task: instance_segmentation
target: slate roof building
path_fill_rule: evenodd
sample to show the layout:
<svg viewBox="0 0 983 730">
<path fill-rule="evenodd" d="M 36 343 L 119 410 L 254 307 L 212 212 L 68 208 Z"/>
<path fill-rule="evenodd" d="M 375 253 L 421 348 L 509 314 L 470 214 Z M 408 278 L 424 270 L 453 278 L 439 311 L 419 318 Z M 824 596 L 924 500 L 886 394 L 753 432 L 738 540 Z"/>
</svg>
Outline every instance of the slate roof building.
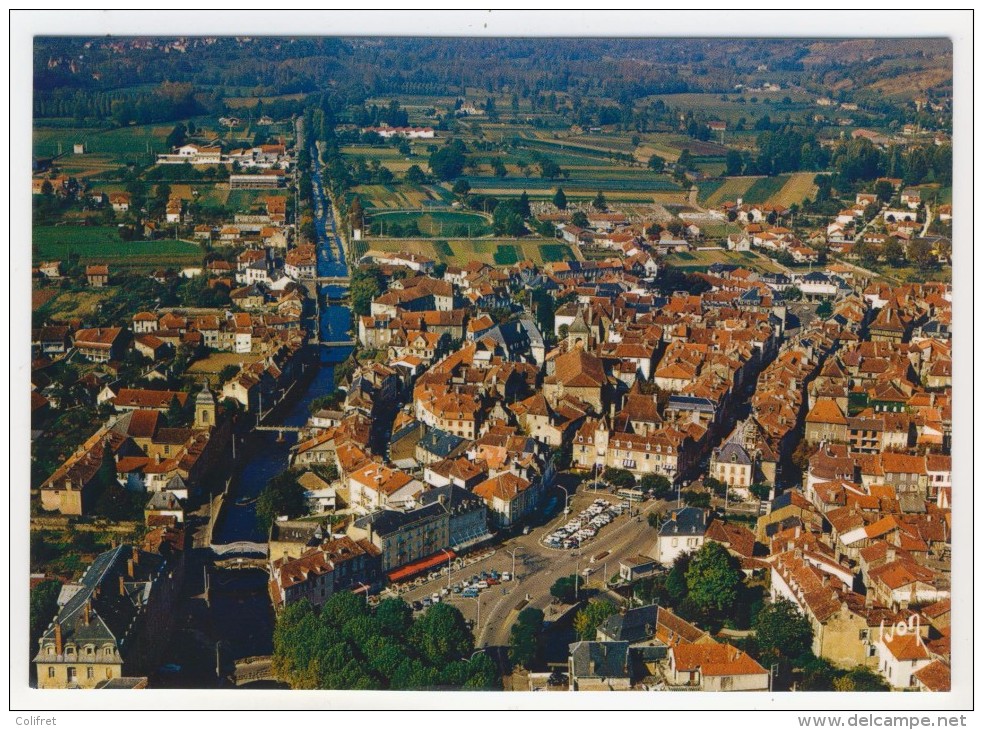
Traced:
<svg viewBox="0 0 983 730">
<path fill-rule="evenodd" d="M 571 691 L 622 690 L 630 690 L 630 678 L 628 658 L 629 643 L 625 641 L 581 641 L 569 646 L 569 679 Z"/>
<path fill-rule="evenodd" d="M 107 680 L 145 675 L 157 666 L 170 629 L 179 587 L 171 576 L 175 575 L 166 547 L 163 555 L 150 553 L 125 544 L 99 555 L 71 591 L 64 592 L 65 601 L 39 640 L 39 650 L 34 658 L 39 688 L 93 688 Z"/>
</svg>

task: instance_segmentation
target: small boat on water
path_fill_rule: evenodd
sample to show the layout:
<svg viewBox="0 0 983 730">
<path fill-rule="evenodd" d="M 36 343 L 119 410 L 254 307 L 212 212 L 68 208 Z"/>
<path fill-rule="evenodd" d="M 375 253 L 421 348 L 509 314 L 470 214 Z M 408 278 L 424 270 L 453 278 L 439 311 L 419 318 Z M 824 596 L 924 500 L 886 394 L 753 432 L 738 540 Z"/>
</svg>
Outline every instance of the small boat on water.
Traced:
<svg viewBox="0 0 983 730">
<path fill-rule="evenodd" d="M 257 497 L 250 497 L 244 496 L 236 499 L 235 504 L 237 506 L 246 506 L 256 501 Z"/>
</svg>

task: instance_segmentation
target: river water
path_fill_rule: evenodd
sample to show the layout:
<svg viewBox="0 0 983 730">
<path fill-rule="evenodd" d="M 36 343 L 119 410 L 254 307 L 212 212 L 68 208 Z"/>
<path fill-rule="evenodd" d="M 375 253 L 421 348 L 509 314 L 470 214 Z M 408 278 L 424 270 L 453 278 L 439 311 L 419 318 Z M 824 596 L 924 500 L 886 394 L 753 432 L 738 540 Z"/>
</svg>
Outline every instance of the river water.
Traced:
<svg viewBox="0 0 983 730">
<path fill-rule="evenodd" d="M 267 481 L 287 468 L 290 446 L 294 440 L 288 432 L 285 442 L 277 443 L 275 432 L 255 432 L 249 441 L 248 451 L 244 445 L 237 445 L 236 458 L 238 464 L 244 462 L 231 499 L 225 505 L 222 516 L 215 526 L 212 541 L 218 545 L 239 541 L 266 542 L 267 536 L 258 528 L 254 502 L 240 506 L 236 501 L 255 498 L 262 491 Z M 318 251 L 317 268 L 319 276 L 344 276 L 349 273 L 330 204 L 326 198 L 316 149 L 311 150 L 312 167 L 313 209 Z M 320 347 L 318 371 L 300 395 L 294 396 L 288 410 L 275 422 L 300 427 L 308 420 L 310 402 L 334 389 L 334 364 L 344 361 L 351 353 L 351 347 Z M 349 330 L 352 324 L 349 307 L 330 304 L 324 296 L 325 305 L 320 308 L 319 334 L 321 342 L 349 340 Z M 325 286 L 320 290 L 323 296 L 331 287 Z"/>
</svg>

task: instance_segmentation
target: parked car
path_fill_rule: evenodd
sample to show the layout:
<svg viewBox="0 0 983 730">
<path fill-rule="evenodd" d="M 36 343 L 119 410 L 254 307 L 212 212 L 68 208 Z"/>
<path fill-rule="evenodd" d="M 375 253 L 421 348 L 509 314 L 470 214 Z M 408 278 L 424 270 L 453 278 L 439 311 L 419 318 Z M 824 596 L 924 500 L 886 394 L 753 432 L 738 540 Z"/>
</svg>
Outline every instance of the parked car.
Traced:
<svg viewBox="0 0 983 730">
<path fill-rule="evenodd" d="M 432 602 L 430 598 L 428 597 L 424 597 L 421 602 L 423 608 L 427 608 L 431 606 Z"/>
<path fill-rule="evenodd" d="M 433 604 L 440 603 L 441 601 L 441 597 L 439 593 L 433 593 L 430 599 Z"/>
<path fill-rule="evenodd" d="M 479 590 L 482 590 L 488 588 L 489 584 L 486 580 L 482 580 L 477 583 L 475 587 Z"/>
<path fill-rule="evenodd" d="M 411 605 L 414 611 L 419 611 L 423 609 L 424 608 L 423 604 L 419 601 L 413 601 Z"/>
<path fill-rule="evenodd" d="M 590 561 L 592 563 L 602 560 L 610 554 L 610 551 L 604 551 L 597 554 L 592 557 Z"/>
<path fill-rule="evenodd" d="M 512 576 L 510 572 L 503 572 L 501 578 L 502 582 L 507 582 L 511 580 Z"/>
<path fill-rule="evenodd" d="M 463 590 L 461 586 L 459 585 L 454 585 L 452 588 L 452 592 L 455 594 L 460 594 Z"/>
<path fill-rule="evenodd" d="M 486 583 L 490 586 L 498 585 L 501 582 L 497 579 L 493 578 L 489 578 Z"/>
<path fill-rule="evenodd" d="M 478 589 L 472 586 L 473 587 L 469 587 L 462 591 L 461 595 L 466 598 L 474 598 L 478 597 L 479 593 Z"/>
</svg>

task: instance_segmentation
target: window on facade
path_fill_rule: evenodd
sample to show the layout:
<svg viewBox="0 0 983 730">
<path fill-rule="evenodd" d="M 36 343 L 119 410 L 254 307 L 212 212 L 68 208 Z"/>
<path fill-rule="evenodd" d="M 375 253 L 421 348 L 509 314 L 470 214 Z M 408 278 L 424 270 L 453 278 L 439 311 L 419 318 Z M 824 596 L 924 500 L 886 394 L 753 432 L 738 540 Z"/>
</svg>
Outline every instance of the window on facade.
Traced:
<svg viewBox="0 0 983 730">
<path fill-rule="evenodd" d="M 54 678 L 55 676 L 56 671 L 54 667 L 49 667 L 48 670 L 48 677 L 50 678 Z"/>
<path fill-rule="evenodd" d="M 677 547 L 678 545 L 678 538 L 673 538 L 671 543 L 672 547 Z"/>
<path fill-rule="evenodd" d="M 93 679 L 94 675 L 94 669 L 93 667 L 89 667 L 86 669 L 86 673 L 87 679 Z"/>
</svg>

